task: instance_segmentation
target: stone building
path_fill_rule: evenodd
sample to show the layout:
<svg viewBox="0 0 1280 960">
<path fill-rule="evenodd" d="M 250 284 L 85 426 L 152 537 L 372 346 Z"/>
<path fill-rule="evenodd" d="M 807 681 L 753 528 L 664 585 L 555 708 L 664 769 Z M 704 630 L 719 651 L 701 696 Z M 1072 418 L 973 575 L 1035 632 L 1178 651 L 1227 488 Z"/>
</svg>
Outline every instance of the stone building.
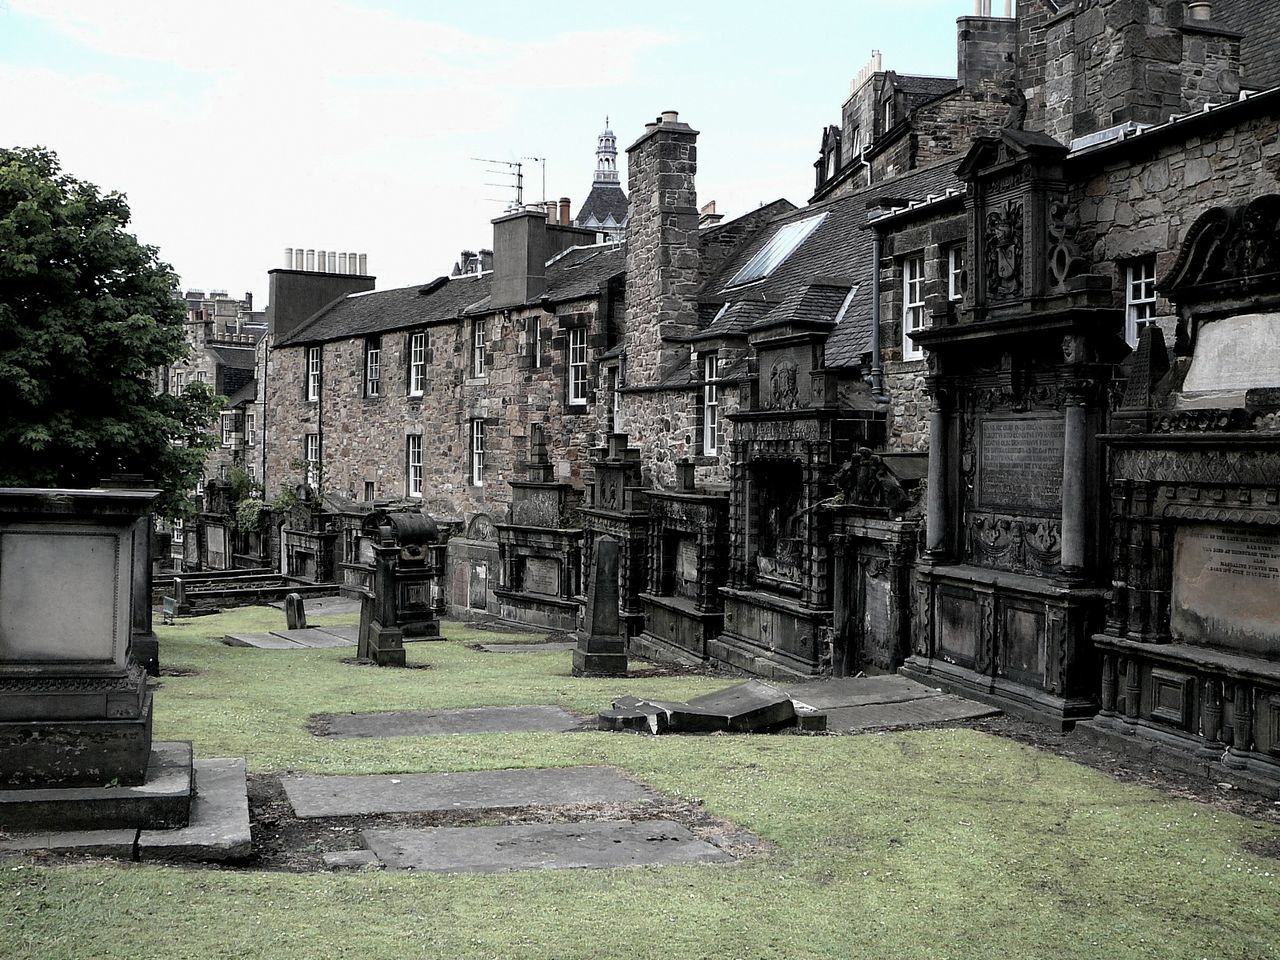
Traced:
<svg viewBox="0 0 1280 960">
<path fill-rule="evenodd" d="M 623 302 L 621 246 L 596 242 L 596 232 L 550 221 L 541 209 L 514 212 L 494 220 L 493 270 L 438 278 L 422 285 L 374 292 L 371 279 L 272 270 L 272 346 L 264 381 L 269 431 L 264 473 L 267 496 L 303 485 L 362 504 L 405 498 L 456 531 L 450 541 L 451 599 L 455 611 L 498 611 L 498 526 L 511 520 L 512 481 L 526 480 L 536 434 L 545 448 L 550 480 L 582 487 L 586 453 L 598 432 L 604 400 L 599 392 L 594 357 L 611 347 L 619 335 Z M 360 289 L 341 290 L 344 278 Z"/>
</svg>

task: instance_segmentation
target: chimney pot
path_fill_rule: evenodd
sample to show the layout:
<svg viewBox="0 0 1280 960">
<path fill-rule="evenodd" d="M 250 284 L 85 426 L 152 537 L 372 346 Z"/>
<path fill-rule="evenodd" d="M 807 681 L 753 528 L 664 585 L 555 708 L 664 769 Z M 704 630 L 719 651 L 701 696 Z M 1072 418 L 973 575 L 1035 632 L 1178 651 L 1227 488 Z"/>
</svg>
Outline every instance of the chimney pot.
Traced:
<svg viewBox="0 0 1280 960">
<path fill-rule="evenodd" d="M 1196 2 L 1192 2 L 1188 3 L 1188 12 L 1192 20 L 1203 21 L 1208 21 L 1212 19 L 1212 2 Z"/>
<path fill-rule="evenodd" d="M 361 275 L 367 275 L 368 271 L 367 262 L 367 253 L 360 253 L 358 256 L 358 273 Z"/>
<path fill-rule="evenodd" d="M 295 269 L 302 271 L 305 267 L 305 253 L 303 248 L 295 248 L 294 252 L 295 264 Z"/>
<path fill-rule="evenodd" d="M 327 272 L 332 273 L 337 273 L 337 253 L 334 251 L 327 251 Z"/>
<path fill-rule="evenodd" d="M 306 254 L 306 264 L 305 269 L 308 271 L 315 271 L 315 249 L 307 249 Z"/>
<path fill-rule="evenodd" d="M 570 225 L 571 219 L 571 200 L 567 197 L 562 197 L 559 201 L 559 215 L 560 223 L 566 226 Z"/>
<path fill-rule="evenodd" d="M 284 260 L 286 269 L 291 269 L 293 264 L 293 248 L 289 247 L 285 249 Z"/>
<path fill-rule="evenodd" d="M 338 254 L 338 272 L 344 274 L 348 272 L 347 267 L 348 253 L 342 252 Z"/>
<path fill-rule="evenodd" d="M 660 122 L 673 124 L 678 122 L 678 111 L 672 110 L 665 110 L 661 115 Z"/>
</svg>

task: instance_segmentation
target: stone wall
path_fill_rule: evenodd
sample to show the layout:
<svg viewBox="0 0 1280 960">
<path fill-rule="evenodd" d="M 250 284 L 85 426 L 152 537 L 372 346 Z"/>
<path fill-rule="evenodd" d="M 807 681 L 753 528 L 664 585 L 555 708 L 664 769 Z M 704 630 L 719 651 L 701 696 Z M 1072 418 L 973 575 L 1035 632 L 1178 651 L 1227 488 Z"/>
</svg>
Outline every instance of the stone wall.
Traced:
<svg viewBox="0 0 1280 960">
<path fill-rule="evenodd" d="M 1070 191 L 1080 219 L 1079 245 L 1083 254 L 1094 264 L 1092 271 L 1112 275 L 1114 304 L 1124 306 L 1124 261 L 1132 258 L 1155 253 L 1158 278 L 1163 277 L 1174 263 L 1180 243 L 1196 218 L 1213 206 L 1244 203 L 1265 193 L 1275 192 L 1280 174 L 1280 122 L 1274 114 L 1229 129 L 1212 126 L 1213 114 L 1187 121 L 1201 126 L 1201 131 L 1188 131 L 1184 140 L 1163 142 L 1135 156 L 1138 144 L 1131 144 L 1076 161 L 1083 176 L 1075 180 Z M 1163 299 L 1157 303 L 1157 314 L 1170 315 L 1173 308 Z"/>
<path fill-rule="evenodd" d="M 1076 7 L 1044 23 L 1043 75 L 1040 71 L 1039 26 L 1044 14 L 1035 12 L 1020 36 L 1024 43 L 1033 44 L 1020 55 L 1021 82 L 1033 101 L 1028 118 L 1065 145 L 1077 137 L 1129 121 L 1153 125 L 1167 121 L 1169 116 L 1232 100 L 1240 90 L 1240 38 L 1215 26 L 1184 19 L 1180 5 L 1148 0 L 1080 0 Z"/>
</svg>

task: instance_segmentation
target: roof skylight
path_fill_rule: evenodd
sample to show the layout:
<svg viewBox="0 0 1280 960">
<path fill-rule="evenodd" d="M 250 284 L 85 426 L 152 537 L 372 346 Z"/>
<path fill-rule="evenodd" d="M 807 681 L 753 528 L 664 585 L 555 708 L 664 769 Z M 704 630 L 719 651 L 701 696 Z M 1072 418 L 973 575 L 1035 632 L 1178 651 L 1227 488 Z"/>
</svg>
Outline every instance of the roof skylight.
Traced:
<svg viewBox="0 0 1280 960">
<path fill-rule="evenodd" d="M 727 286 L 735 286 L 751 282 L 768 276 L 813 232 L 826 216 L 825 212 L 818 215 L 787 224 L 779 229 L 774 235 L 729 282 Z"/>
</svg>

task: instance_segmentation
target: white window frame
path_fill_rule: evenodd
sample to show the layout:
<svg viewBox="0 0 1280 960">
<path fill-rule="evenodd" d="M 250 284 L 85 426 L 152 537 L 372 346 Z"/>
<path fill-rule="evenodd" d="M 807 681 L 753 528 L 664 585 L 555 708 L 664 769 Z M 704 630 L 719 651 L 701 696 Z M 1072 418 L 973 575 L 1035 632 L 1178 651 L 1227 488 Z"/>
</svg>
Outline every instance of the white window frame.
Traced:
<svg viewBox="0 0 1280 960">
<path fill-rule="evenodd" d="M 948 249 L 947 256 L 948 282 L 948 296 L 950 301 L 957 302 L 963 299 L 963 283 L 965 244 L 955 244 Z"/>
<path fill-rule="evenodd" d="M 411 333 L 409 343 L 408 386 L 408 396 L 413 397 L 421 397 L 424 393 L 425 381 L 426 331 Z"/>
<path fill-rule="evenodd" d="M 574 406 L 585 406 L 588 401 L 588 366 L 587 327 L 573 327 L 568 330 L 568 404 Z"/>
<path fill-rule="evenodd" d="M 909 334 L 926 327 L 924 291 L 924 277 L 925 259 L 923 254 L 915 254 L 902 259 L 903 297 L 902 324 L 902 347 L 904 360 L 911 361 L 924 359 L 925 351 L 914 343 Z"/>
<path fill-rule="evenodd" d="M 174 371 L 174 391 L 175 395 L 180 395 L 185 393 L 186 385 L 186 375 L 184 371 Z"/>
<path fill-rule="evenodd" d="M 471 484 L 475 486 L 484 486 L 485 439 L 484 420 L 478 418 L 470 421 Z"/>
<path fill-rule="evenodd" d="M 376 498 L 376 481 L 370 481 L 366 480 L 364 483 L 364 502 L 373 502 Z"/>
<path fill-rule="evenodd" d="M 622 433 L 621 400 L 621 370 L 618 366 L 612 370 L 611 427 L 613 433 Z"/>
<path fill-rule="evenodd" d="M 532 367 L 539 370 L 542 366 L 542 317 L 538 315 L 533 315 L 530 321 L 532 325 L 533 357 Z"/>
<path fill-rule="evenodd" d="M 220 420 L 221 436 L 222 440 L 221 445 L 225 448 L 233 447 L 235 427 L 235 413 L 232 411 L 223 411 L 220 416 Z"/>
<path fill-rule="evenodd" d="M 202 383 L 207 382 L 207 371 L 197 371 L 194 375 L 194 382 L 200 382 Z"/>
<path fill-rule="evenodd" d="M 1156 267 L 1155 254 L 1128 261 L 1125 267 L 1125 279 L 1126 315 L 1125 336 L 1130 346 L 1136 348 L 1143 325 L 1155 316 L 1157 298 L 1155 286 L 1156 278 Z"/>
<path fill-rule="evenodd" d="M 256 483 L 256 469 L 255 465 L 251 463 L 247 463 L 245 466 L 246 474 L 250 482 Z"/>
<path fill-rule="evenodd" d="M 378 397 L 382 396 L 381 387 L 381 339 L 373 339 L 366 342 L 365 373 L 365 397 Z"/>
<path fill-rule="evenodd" d="M 320 437 L 318 433 L 309 433 L 304 435 L 304 456 L 305 474 L 304 478 L 307 485 L 314 488 L 318 486 L 320 462 Z"/>
<path fill-rule="evenodd" d="M 422 438 L 421 434 L 407 434 L 406 439 L 406 492 L 409 497 L 421 498 L 423 494 L 423 479 Z M 366 480 L 366 487 L 370 484 Z"/>
<path fill-rule="evenodd" d="M 486 374 L 486 319 L 477 317 L 473 322 L 472 347 L 472 362 L 471 366 L 472 378 L 483 378 Z"/>
<path fill-rule="evenodd" d="M 703 354 L 703 375 L 704 379 L 703 398 L 703 454 L 709 456 L 718 455 L 717 431 L 719 423 L 718 410 L 718 354 L 713 351 Z"/>
<path fill-rule="evenodd" d="M 315 402 L 320 399 L 321 379 L 321 346 L 307 347 L 306 360 L 306 401 Z"/>
<path fill-rule="evenodd" d="M 245 417 L 245 428 L 246 446 L 256 446 L 256 414 L 252 412 L 246 412 Z"/>
</svg>

